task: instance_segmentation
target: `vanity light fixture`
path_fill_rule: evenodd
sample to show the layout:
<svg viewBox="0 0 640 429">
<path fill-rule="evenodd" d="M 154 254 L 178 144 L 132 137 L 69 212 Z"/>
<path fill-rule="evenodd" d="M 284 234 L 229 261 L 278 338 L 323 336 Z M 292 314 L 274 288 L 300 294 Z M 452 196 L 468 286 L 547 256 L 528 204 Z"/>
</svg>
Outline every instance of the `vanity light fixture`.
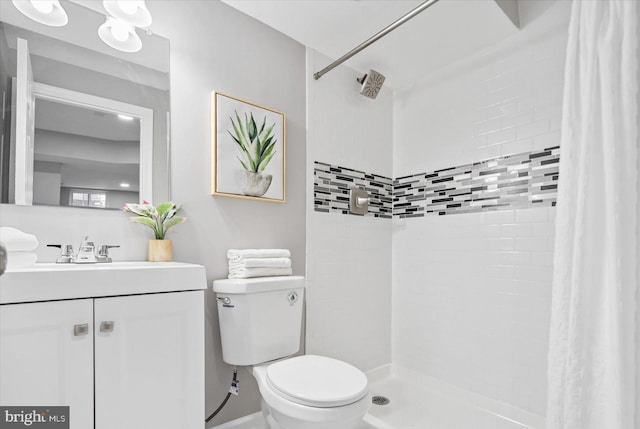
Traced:
<svg viewBox="0 0 640 429">
<path fill-rule="evenodd" d="M 135 119 L 131 116 L 126 115 L 122 114 L 117 114 L 117 117 L 122 120 L 127 121 L 131 121 Z"/>
<path fill-rule="evenodd" d="M 12 0 L 12 2 L 17 9 L 24 15 L 33 20 L 41 24 L 56 27 L 62 27 L 68 23 L 68 18 L 67 14 L 60 4 L 58 0 Z"/>
<path fill-rule="evenodd" d="M 114 17 L 128 23 L 133 26 L 141 28 L 145 28 L 150 26 L 152 22 L 151 14 L 147 8 L 144 0 L 104 0 L 103 5 L 107 12 Z"/>
<path fill-rule="evenodd" d="M 140 38 L 137 34 L 134 26 L 116 18 L 111 17 L 107 17 L 106 22 L 99 27 L 98 34 L 102 41 L 114 49 L 124 52 L 132 53 L 140 51 L 142 47 L 142 42 Z"/>
</svg>

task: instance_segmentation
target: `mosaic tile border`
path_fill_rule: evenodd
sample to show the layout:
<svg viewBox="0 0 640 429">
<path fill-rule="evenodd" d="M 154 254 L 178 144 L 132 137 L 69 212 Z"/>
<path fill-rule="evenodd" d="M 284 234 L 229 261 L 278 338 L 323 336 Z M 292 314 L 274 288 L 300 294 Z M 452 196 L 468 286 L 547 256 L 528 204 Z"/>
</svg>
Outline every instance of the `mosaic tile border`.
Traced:
<svg viewBox="0 0 640 429">
<path fill-rule="evenodd" d="M 394 182 L 393 199 L 393 216 L 402 218 L 463 213 L 556 205 L 560 150 L 558 145 L 540 151 L 528 152 L 495 158 L 470 164 L 396 178 Z"/>
<path fill-rule="evenodd" d="M 314 161 L 314 210 L 320 212 L 335 212 L 343 214 L 352 214 L 349 210 L 349 187 L 356 186 L 366 189 L 372 199 L 367 216 L 386 218 L 406 218 L 500 210 L 556 205 L 559 170 L 560 146 L 555 146 L 538 151 L 528 152 L 494 158 L 475 163 L 405 176 L 394 179 L 366 172 Z"/>
<path fill-rule="evenodd" d="M 367 190 L 371 199 L 367 216 L 386 218 L 392 218 L 393 207 L 392 203 L 393 179 L 378 175 L 348 168 L 315 161 L 314 166 L 314 210 L 320 212 L 335 212 L 343 214 L 354 214 L 349 212 L 349 188 L 356 186 Z"/>
</svg>

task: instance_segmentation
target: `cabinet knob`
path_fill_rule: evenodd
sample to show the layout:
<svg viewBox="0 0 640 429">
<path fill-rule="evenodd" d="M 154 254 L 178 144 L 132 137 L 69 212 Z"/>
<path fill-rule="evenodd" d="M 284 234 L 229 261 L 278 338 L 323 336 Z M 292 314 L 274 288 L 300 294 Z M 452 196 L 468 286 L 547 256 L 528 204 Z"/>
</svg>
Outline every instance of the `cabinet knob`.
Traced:
<svg viewBox="0 0 640 429">
<path fill-rule="evenodd" d="M 102 321 L 100 325 L 100 332 L 113 332 L 115 322 L 113 321 Z"/>
<path fill-rule="evenodd" d="M 86 323 L 84 324 L 78 324 L 74 325 L 74 336 L 80 336 L 87 335 L 89 330 L 88 324 Z"/>
</svg>

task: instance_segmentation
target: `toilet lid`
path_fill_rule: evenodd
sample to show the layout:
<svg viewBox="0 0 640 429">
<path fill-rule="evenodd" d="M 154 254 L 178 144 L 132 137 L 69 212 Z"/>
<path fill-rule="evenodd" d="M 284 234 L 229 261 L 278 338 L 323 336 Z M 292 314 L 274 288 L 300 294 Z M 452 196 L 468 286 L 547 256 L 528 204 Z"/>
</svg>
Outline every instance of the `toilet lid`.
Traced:
<svg viewBox="0 0 640 429">
<path fill-rule="evenodd" d="M 365 396 L 368 390 L 368 381 L 363 372 L 351 365 L 335 359 L 311 355 L 307 355 L 287 359 L 267 366 L 267 379 L 270 385 L 285 398 L 299 404 L 317 407 L 335 407 L 353 403 Z"/>
</svg>

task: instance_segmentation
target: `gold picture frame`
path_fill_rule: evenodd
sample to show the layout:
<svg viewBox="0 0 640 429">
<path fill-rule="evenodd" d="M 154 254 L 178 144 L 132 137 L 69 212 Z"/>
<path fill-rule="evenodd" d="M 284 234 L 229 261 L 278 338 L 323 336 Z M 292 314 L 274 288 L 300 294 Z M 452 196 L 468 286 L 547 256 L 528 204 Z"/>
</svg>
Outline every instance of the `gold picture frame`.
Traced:
<svg viewBox="0 0 640 429">
<path fill-rule="evenodd" d="M 286 115 L 282 112 L 219 92 L 212 91 L 212 156 L 211 195 L 274 202 L 285 202 L 286 180 Z"/>
</svg>

